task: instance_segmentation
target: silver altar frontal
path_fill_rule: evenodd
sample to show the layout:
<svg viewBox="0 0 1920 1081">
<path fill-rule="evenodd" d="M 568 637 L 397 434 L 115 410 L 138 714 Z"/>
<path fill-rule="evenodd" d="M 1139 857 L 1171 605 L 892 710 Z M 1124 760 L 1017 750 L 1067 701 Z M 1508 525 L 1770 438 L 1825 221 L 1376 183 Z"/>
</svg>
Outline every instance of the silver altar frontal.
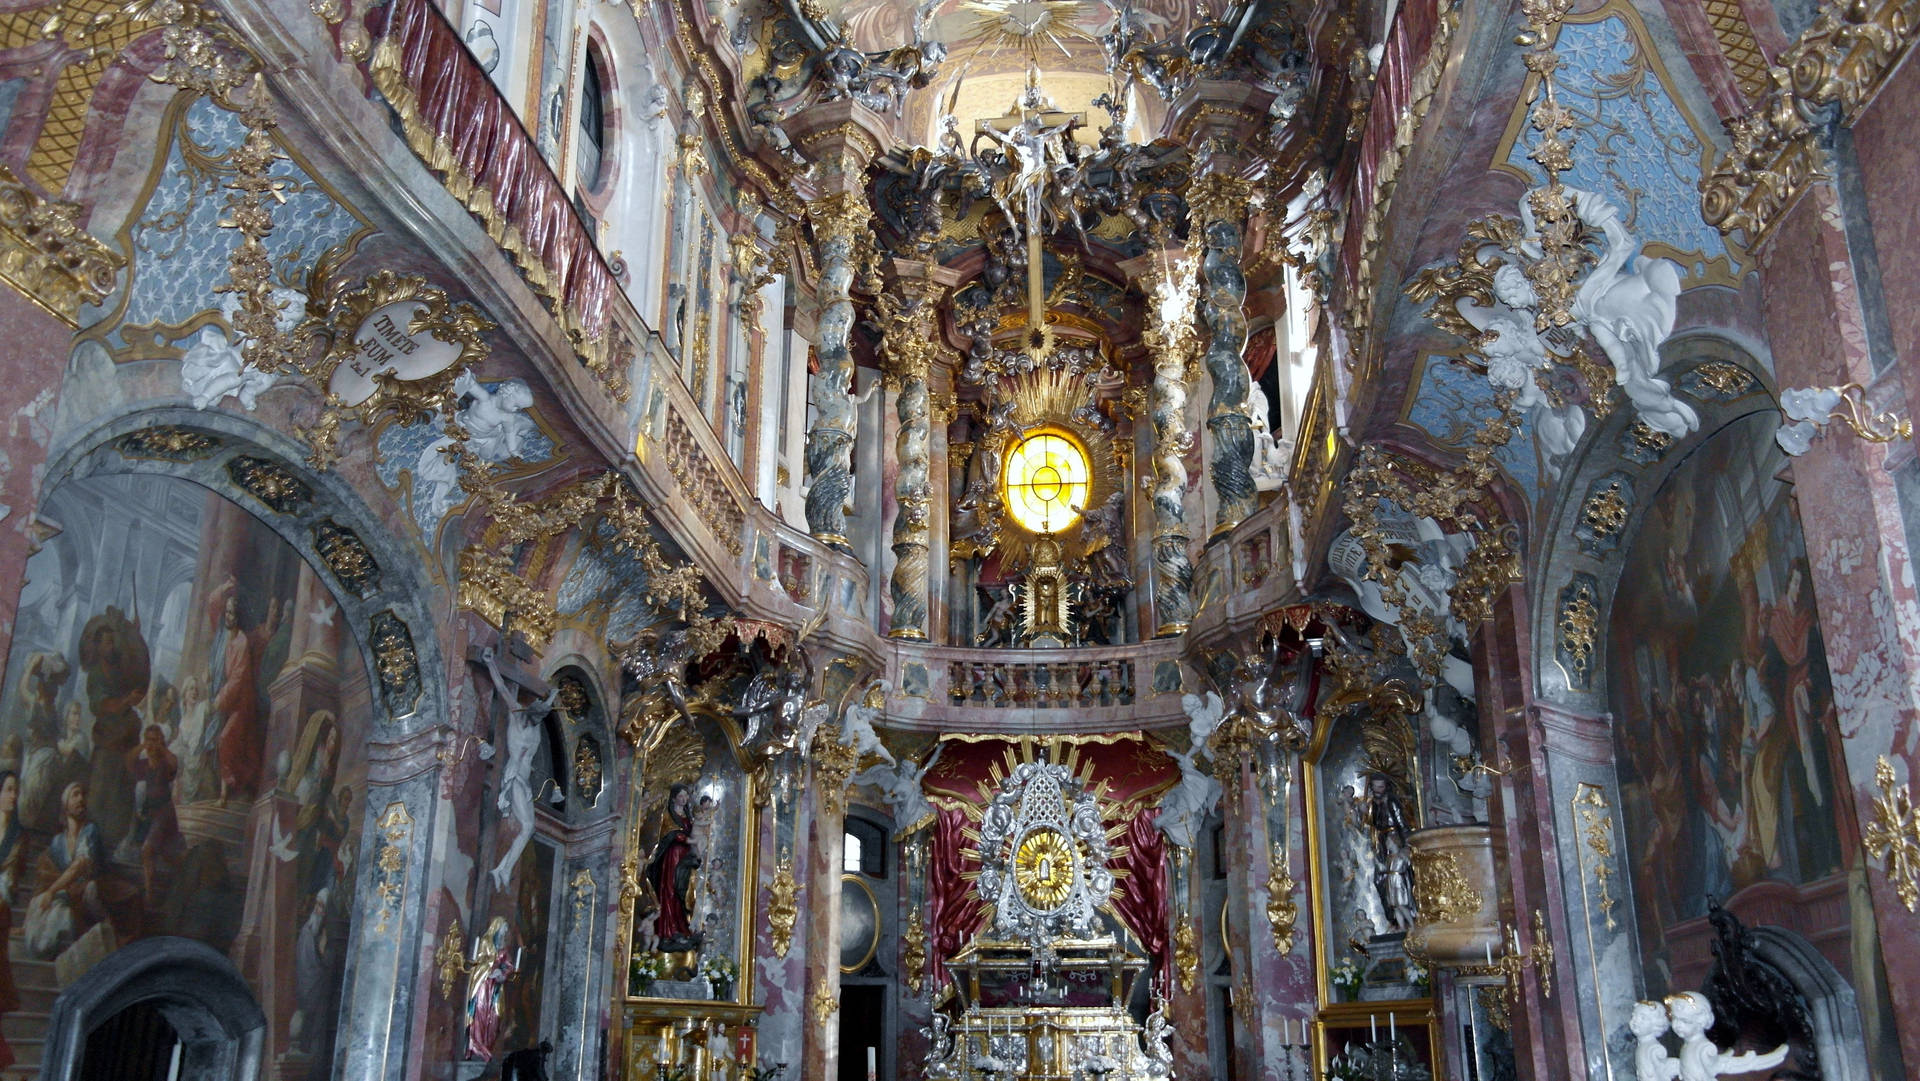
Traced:
<svg viewBox="0 0 1920 1081">
<path fill-rule="evenodd" d="M 1129 1011 L 1136 982 L 1149 965 L 1110 932 L 1098 915 L 1113 891 L 1109 841 L 1097 794 L 1081 786 L 1062 765 L 1033 761 L 1016 767 L 985 810 L 980 831 L 981 870 L 975 892 L 993 908 L 990 923 L 946 963 L 953 980 L 953 1012 L 935 1013 L 925 1075 L 934 1081 L 1029 1079 L 1033 1081 L 1113 1081 L 1170 1077 L 1169 1026 L 1157 1008 L 1143 1027 Z"/>
</svg>

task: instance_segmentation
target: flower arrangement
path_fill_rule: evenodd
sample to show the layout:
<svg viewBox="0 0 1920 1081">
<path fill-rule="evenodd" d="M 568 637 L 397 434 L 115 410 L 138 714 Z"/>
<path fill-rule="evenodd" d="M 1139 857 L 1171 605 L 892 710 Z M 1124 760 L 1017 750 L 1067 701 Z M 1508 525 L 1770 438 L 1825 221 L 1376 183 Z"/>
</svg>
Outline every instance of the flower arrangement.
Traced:
<svg viewBox="0 0 1920 1081">
<path fill-rule="evenodd" d="M 651 952 L 634 952 L 630 964 L 630 975 L 633 980 L 644 985 L 660 978 L 665 974 L 666 963 L 664 958 L 659 954 Z"/>
<path fill-rule="evenodd" d="M 1412 984 L 1417 995 L 1424 997 L 1431 992 L 1431 977 L 1428 969 L 1419 963 L 1410 959 L 1407 963 L 1406 971 L 1408 982 Z"/>
<path fill-rule="evenodd" d="M 738 967 L 732 959 L 723 955 L 710 955 L 701 962 L 699 973 L 713 983 L 732 983 L 738 976 Z"/>
<path fill-rule="evenodd" d="M 1341 993 L 1342 999 L 1351 1001 L 1356 997 L 1362 982 L 1362 970 L 1353 958 L 1345 958 L 1338 963 L 1329 971 L 1329 980 Z"/>
</svg>

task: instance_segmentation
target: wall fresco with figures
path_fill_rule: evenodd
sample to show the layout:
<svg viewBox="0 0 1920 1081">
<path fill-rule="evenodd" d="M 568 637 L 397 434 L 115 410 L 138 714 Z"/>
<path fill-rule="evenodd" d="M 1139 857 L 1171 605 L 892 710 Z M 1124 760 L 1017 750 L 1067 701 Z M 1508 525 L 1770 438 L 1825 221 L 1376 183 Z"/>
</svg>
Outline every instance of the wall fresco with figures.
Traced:
<svg viewBox="0 0 1920 1081">
<path fill-rule="evenodd" d="M 7 898 L 0 1006 L 43 1024 L 51 998 L 125 943 L 155 935 L 187 936 L 225 952 L 251 984 L 267 1015 L 266 1055 L 279 1077 L 329 1076 L 363 799 L 369 690 L 366 673 L 324 586 L 298 554 L 240 506 L 192 482 L 157 476 L 113 476 L 71 481 L 55 489 L 37 512 L 54 533 L 28 561 L 0 716 L 0 886 Z M 43 1034 L 18 1023 L 5 1026 L 0 1059 L 30 1067 Z"/>
<path fill-rule="evenodd" d="M 1841 972 L 1854 967 L 1847 953 L 1848 911 L 1843 899 L 1853 817 L 1835 789 L 1837 728 L 1824 646 L 1810 585 L 1806 550 L 1791 487 L 1778 478 L 1785 459 L 1772 441 L 1773 417 L 1756 416 L 1735 422 L 1697 449 L 1669 478 L 1653 502 L 1628 556 L 1611 620 L 1611 672 L 1630 868 L 1650 991 L 1696 987 L 1707 966 L 1705 918 L 1710 897 L 1735 906 L 1778 898 L 1804 899 L 1800 914 L 1782 922 L 1825 947 Z"/>
</svg>

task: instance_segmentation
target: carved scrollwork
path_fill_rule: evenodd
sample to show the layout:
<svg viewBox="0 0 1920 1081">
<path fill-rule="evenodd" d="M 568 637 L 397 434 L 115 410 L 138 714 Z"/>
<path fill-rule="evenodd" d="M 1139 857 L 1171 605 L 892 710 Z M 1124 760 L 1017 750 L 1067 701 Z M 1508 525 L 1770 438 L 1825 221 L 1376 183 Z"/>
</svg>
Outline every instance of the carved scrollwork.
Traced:
<svg viewBox="0 0 1920 1081">
<path fill-rule="evenodd" d="M 1457 855 L 1450 851 L 1415 851 L 1412 855 L 1415 903 L 1424 923 L 1458 923 L 1472 918 L 1483 907 L 1484 899 L 1463 873 Z"/>
<path fill-rule="evenodd" d="M 201 460 L 213 454 L 222 444 L 219 438 L 208 433 L 177 426 L 156 426 L 138 430 L 123 437 L 115 444 L 122 455 L 129 458 L 181 462 Z"/>
<path fill-rule="evenodd" d="M 227 464 L 228 475 L 237 485 L 276 513 L 283 515 L 300 514 L 312 503 L 313 495 L 311 487 L 285 467 L 271 460 L 252 456 L 238 456 Z"/>
</svg>

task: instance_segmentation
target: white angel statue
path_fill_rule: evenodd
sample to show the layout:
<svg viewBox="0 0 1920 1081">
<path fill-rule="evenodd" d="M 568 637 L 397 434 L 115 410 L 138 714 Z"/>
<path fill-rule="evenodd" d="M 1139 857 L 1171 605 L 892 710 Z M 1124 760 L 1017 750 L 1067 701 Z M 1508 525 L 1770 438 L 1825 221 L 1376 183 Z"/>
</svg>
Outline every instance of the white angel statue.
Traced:
<svg viewBox="0 0 1920 1081">
<path fill-rule="evenodd" d="M 1697 992 L 1680 992 L 1665 999 L 1673 1033 L 1683 1041 L 1678 1061 L 1679 1081 L 1715 1081 L 1724 1075 L 1755 1073 L 1772 1069 L 1786 1058 L 1790 1047 L 1784 1044 L 1771 1051 L 1735 1053 L 1722 1051 L 1707 1038 L 1706 1033 L 1714 1024 L 1713 1008 L 1706 996 Z"/>
<path fill-rule="evenodd" d="M 895 765 L 895 758 L 882 742 L 875 729 L 874 722 L 883 710 L 885 698 L 891 689 L 890 682 L 884 679 L 876 679 L 869 684 L 861 699 L 847 706 L 842 717 L 840 743 L 854 748 L 858 760 L 870 755 L 880 758 L 889 766 Z"/>
</svg>

